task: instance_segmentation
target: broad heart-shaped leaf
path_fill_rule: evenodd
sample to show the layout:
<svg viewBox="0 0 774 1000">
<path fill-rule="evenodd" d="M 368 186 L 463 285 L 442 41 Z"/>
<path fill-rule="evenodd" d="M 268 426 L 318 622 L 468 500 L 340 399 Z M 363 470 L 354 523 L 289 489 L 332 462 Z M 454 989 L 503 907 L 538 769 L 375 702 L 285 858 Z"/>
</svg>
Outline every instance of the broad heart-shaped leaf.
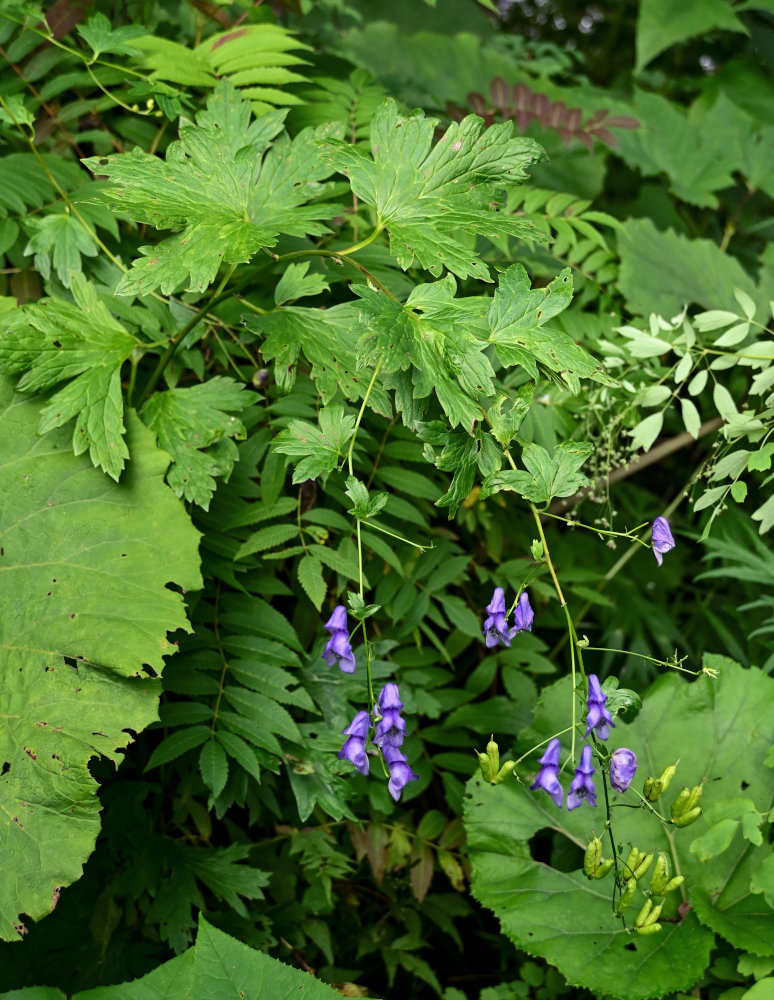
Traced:
<svg viewBox="0 0 774 1000">
<path fill-rule="evenodd" d="M 168 148 L 166 162 L 137 148 L 130 153 L 90 158 L 85 164 L 97 174 L 110 178 L 102 196 L 116 211 L 156 227 L 183 231 L 152 246 L 140 247 L 143 258 L 136 261 L 118 285 L 117 294 L 146 294 L 160 288 L 165 295 L 186 282 L 189 290 L 202 290 L 215 278 L 221 263 L 246 263 L 260 248 L 274 246 L 280 233 L 294 236 L 319 235 L 329 230 L 319 220 L 336 211 L 335 206 L 317 200 L 324 187 L 319 183 L 333 171 L 316 144 L 330 129 L 305 130 L 292 141 L 283 135 L 267 153 L 267 146 L 282 129 L 283 112 L 271 112 L 250 123 L 250 104 L 225 80 L 216 87 L 205 109 L 196 115 L 196 125 L 182 127 L 179 140 Z"/>
<path fill-rule="evenodd" d="M 547 504 L 555 497 L 570 496 L 588 484 L 588 478 L 578 471 L 593 450 L 592 445 L 585 442 L 565 442 L 556 446 L 551 455 L 541 446 L 530 442 L 523 450 L 522 460 L 526 470 L 506 470 L 489 475 L 482 484 L 481 499 L 503 490 L 515 491 L 532 503 Z"/>
<path fill-rule="evenodd" d="M 473 115 L 451 125 L 434 147 L 433 136 L 437 122 L 418 111 L 406 116 L 399 115 L 395 101 L 390 99 L 380 106 L 372 118 L 370 152 L 342 141 L 327 142 L 327 157 L 333 167 L 346 175 L 357 198 L 376 209 L 378 227 L 389 231 L 391 252 L 405 271 L 415 259 L 433 275 L 439 275 L 444 267 L 460 277 L 473 276 L 485 281 L 490 280 L 488 268 L 478 255 L 452 237 L 456 230 L 493 237 L 507 235 L 540 240 L 544 238 L 530 222 L 494 211 L 494 189 L 505 189 L 527 180 L 526 167 L 542 158 L 543 150 L 531 139 L 512 136 L 512 122 L 496 124 L 486 128 L 483 120 Z"/>
<path fill-rule="evenodd" d="M 77 879 L 100 831 L 97 785 L 88 771 L 88 760 L 98 753 L 115 761 L 132 737 L 157 717 L 159 682 L 144 675 L 143 664 L 160 673 L 164 656 L 174 651 L 166 632 L 188 627 L 182 600 L 167 584 L 193 589 L 201 586 L 197 556 L 198 536 L 181 505 L 163 481 L 168 459 L 133 413 L 128 421 L 133 460 L 120 485 L 112 483 L 82 458 L 73 458 L 62 430 L 38 437 L 38 402 L 13 394 L 7 380 L 0 380 L 0 438 L 3 442 L 3 462 L 0 471 L 0 647 L 4 656 L 0 700 L 5 721 L 0 732 L 0 763 L 8 766 L 0 778 L 0 848 L 5 874 L 0 881 L 0 937 L 18 938 L 22 913 L 37 920 L 52 909 L 55 889 Z"/>
<path fill-rule="evenodd" d="M 532 289 L 528 275 L 520 264 L 510 266 L 501 276 L 489 311 L 490 341 L 494 344 L 499 361 L 505 366 L 521 365 L 535 381 L 539 377 L 539 366 L 556 375 L 576 394 L 580 391 L 580 378 L 590 378 L 604 384 L 614 384 L 597 361 L 562 331 L 549 329 L 545 324 L 570 304 L 573 288 L 570 268 L 563 270 L 547 287 Z"/>
<path fill-rule="evenodd" d="M 155 393 L 147 402 L 140 413 L 143 420 L 155 433 L 160 446 L 172 456 L 173 461 L 166 479 L 177 495 L 208 509 L 215 486 L 215 477 L 228 478 L 239 453 L 232 439 L 243 439 L 246 434 L 244 425 L 234 414 L 250 406 L 255 398 L 244 387 L 226 377 L 215 377 L 202 384 Z"/>
<path fill-rule="evenodd" d="M 43 434 L 77 417 L 73 438 L 73 448 L 77 456 L 88 449 L 92 462 L 117 481 L 129 454 L 124 442 L 123 403 L 120 376 L 121 367 L 138 343 L 111 315 L 105 305 L 97 299 L 95 290 L 81 274 L 73 274 L 70 287 L 76 303 L 53 297 L 5 315 L 0 340 L 0 372 L 16 374 L 24 372 L 16 387 L 23 392 L 40 392 L 68 379 L 67 384 L 50 398 L 40 413 L 39 433 Z"/>
<path fill-rule="evenodd" d="M 473 865 L 473 895 L 496 912 L 506 932 L 520 948 L 547 958 L 574 984 L 629 1000 L 641 1000 L 692 986 L 707 965 L 716 930 L 734 946 L 761 955 L 774 953 L 771 929 L 774 913 L 761 895 L 751 894 L 751 879 L 771 852 L 769 846 L 754 847 L 738 832 L 727 850 L 703 864 L 691 850 L 692 842 L 708 831 L 705 818 L 684 829 L 670 828 L 691 909 L 681 923 L 674 922 L 680 891 L 668 895 L 662 932 L 648 937 L 626 934 L 610 913 L 611 878 L 590 883 L 579 871 L 561 872 L 532 858 L 528 841 L 540 830 L 554 831 L 578 847 L 578 867 L 587 841 L 595 832 L 602 838 L 606 811 L 597 774 L 598 807 L 558 810 L 544 792 L 528 790 L 538 768 L 533 760 L 530 767 L 518 769 L 523 782 L 493 788 L 472 779 L 464 815 Z M 703 806 L 708 813 L 728 800 L 748 797 L 759 811 L 769 810 L 774 796 L 774 773 L 761 764 L 774 738 L 774 680 L 755 668 L 748 670 L 721 656 L 708 656 L 704 664 L 720 671 L 717 681 L 703 677 L 690 684 L 674 673 L 660 677 L 644 695 L 642 711 L 630 725 L 617 718 L 609 746 L 633 749 L 640 761 L 635 783 L 659 774 L 679 757 L 677 775 L 657 805 L 666 816 L 681 787 L 703 784 Z M 615 807 L 637 802 L 631 791 L 611 796 L 614 838 L 627 852 L 630 845 L 674 855 L 658 820 L 644 810 Z M 567 727 L 572 695 L 569 677 L 544 690 L 534 723 L 521 737 L 536 743 Z M 630 908 L 633 915 L 638 910 L 637 897 Z M 609 842 L 604 841 L 604 856 L 609 856 Z"/>
<path fill-rule="evenodd" d="M 483 416 L 477 397 L 492 396 L 494 371 L 485 353 L 487 331 L 485 314 L 490 300 L 481 297 L 455 298 L 456 282 L 450 274 L 442 281 L 415 286 L 404 305 L 369 287 L 352 286 L 361 301 L 360 321 L 366 332 L 358 348 L 358 362 L 361 366 L 378 364 L 385 374 L 410 370 L 415 400 L 425 398 L 434 392 L 452 427 L 460 425 L 470 433 L 475 422 Z"/>
</svg>

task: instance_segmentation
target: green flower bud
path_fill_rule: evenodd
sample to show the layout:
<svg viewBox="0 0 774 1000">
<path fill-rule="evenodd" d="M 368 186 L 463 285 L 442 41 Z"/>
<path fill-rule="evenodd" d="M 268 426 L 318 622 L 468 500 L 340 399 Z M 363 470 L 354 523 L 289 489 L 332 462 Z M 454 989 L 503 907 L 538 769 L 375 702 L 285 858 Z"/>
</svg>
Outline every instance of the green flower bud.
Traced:
<svg viewBox="0 0 774 1000">
<path fill-rule="evenodd" d="M 635 891 L 637 887 L 637 882 L 635 878 L 630 878 L 627 882 L 616 907 L 616 914 L 622 915 L 628 907 L 632 900 Z"/>
<path fill-rule="evenodd" d="M 493 780 L 493 784 L 501 783 L 511 774 L 515 767 L 515 761 L 507 761 L 501 768 Z"/>
</svg>

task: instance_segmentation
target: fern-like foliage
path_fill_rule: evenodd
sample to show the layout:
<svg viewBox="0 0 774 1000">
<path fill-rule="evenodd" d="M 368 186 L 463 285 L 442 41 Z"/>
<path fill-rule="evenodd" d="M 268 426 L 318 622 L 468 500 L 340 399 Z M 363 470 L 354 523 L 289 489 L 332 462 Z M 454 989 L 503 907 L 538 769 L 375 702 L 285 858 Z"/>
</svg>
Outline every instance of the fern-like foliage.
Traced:
<svg viewBox="0 0 774 1000">
<path fill-rule="evenodd" d="M 490 100 L 477 92 L 468 93 L 469 108 L 465 109 L 453 104 L 447 104 L 447 111 L 454 120 L 460 120 L 471 110 L 482 117 L 489 126 L 497 120 L 514 120 L 522 132 L 535 120 L 544 128 L 550 128 L 557 132 L 569 146 L 574 138 L 583 143 L 591 153 L 596 140 L 616 149 L 617 144 L 610 128 L 638 129 L 641 125 L 634 117 L 617 115 L 609 116 L 606 109 L 597 110 L 584 121 L 584 112 L 578 108 L 572 108 L 561 101 L 551 101 L 546 95 L 534 91 L 525 83 L 510 85 L 501 77 L 495 77 L 490 84 Z"/>
</svg>

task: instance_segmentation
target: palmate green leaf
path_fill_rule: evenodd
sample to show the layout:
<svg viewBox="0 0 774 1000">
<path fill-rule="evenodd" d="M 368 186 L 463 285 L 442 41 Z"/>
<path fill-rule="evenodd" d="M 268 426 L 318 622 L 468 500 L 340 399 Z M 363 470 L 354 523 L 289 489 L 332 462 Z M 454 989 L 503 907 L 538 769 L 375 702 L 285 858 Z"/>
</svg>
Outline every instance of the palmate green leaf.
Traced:
<svg viewBox="0 0 774 1000">
<path fill-rule="evenodd" d="M 292 480 L 294 484 L 321 477 L 325 480 L 328 474 L 335 469 L 344 456 L 346 447 L 354 431 L 355 416 L 344 415 L 344 408 L 339 404 L 332 404 L 319 411 L 319 429 L 305 421 L 291 420 L 286 430 L 280 432 L 271 444 L 276 452 L 301 459 L 295 466 Z"/>
<path fill-rule="evenodd" d="M 469 432 L 482 415 L 478 397 L 492 396 L 494 371 L 486 355 L 486 311 L 490 300 L 477 297 L 455 299 L 456 281 L 449 274 L 442 281 L 415 286 L 404 305 L 366 286 L 352 286 L 361 301 L 360 321 L 366 332 L 358 348 L 359 366 L 379 366 L 387 374 L 410 370 L 414 399 L 424 399 L 434 392 L 452 427 L 461 425 Z"/>
<path fill-rule="evenodd" d="M 522 460 L 526 470 L 507 470 L 488 476 L 482 485 L 481 499 L 503 490 L 509 490 L 519 493 L 524 499 L 537 504 L 548 504 L 555 497 L 570 496 L 590 483 L 587 477 L 578 471 L 592 452 L 593 446 L 585 442 L 565 442 L 556 446 L 550 455 L 542 446 L 532 443 L 523 448 Z"/>
<path fill-rule="evenodd" d="M 160 446 L 172 456 L 173 462 L 167 476 L 168 483 L 178 495 L 207 509 L 216 486 L 215 477 L 228 479 L 239 454 L 231 439 L 243 440 L 246 434 L 245 426 L 235 415 L 253 404 L 254 397 L 239 384 L 228 378 L 216 376 L 201 384 L 159 392 L 149 398 L 139 415 L 156 435 Z M 220 448 L 206 451 L 218 443 Z"/>
<path fill-rule="evenodd" d="M 545 793 L 528 790 L 537 768 L 534 761 L 520 773 L 523 783 L 505 784 L 500 792 L 474 779 L 470 784 L 465 820 L 473 866 L 473 892 L 479 900 L 496 911 L 504 930 L 518 946 L 557 965 L 571 984 L 633 1000 L 690 988 L 707 966 L 716 931 L 735 947 L 760 955 L 774 954 L 770 930 L 774 912 L 750 886 L 770 854 L 769 845 L 751 845 L 740 828 L 725 851 L 703 863 L 692 849 L 693 842 L 705 836 L 709 825 L 703 817 L 689 827 L 671 830 L 691 910 L 680 922 L 663 922 L 663 931 L 648 938 L 628 934 L 611 915 L 611 878 L 589 882 L 580 871 L 561 872 L 532 858 L 528 842 L 540 828 L 552 830 L 576 846 L 579 870 L 587 838 L 603 829 L 605 800 L 599 795 L 597 808 L 557 809 Z M 707 656 L 704 664 L 719 671 L 718 679 L 701 678 L 689 684 L 673 673 L 659 678 L 643 697 L 643 709 L 630 725 L 618 718 L 609 746 L 627 746 L 638 756 L 639 768 L 635 783 L 659 774 L 679 756 L 677 777 L 659 802 L 666 813 L 681 787 L 703 783 L 703 808 L 709 814 L 744 795 L 760 810 L 767 811 L 774 795 L 774 773 L 760 765 L 774 737 L 774 680 L 755 668 L 746 670 L 725 657 Z M 659 822 L 643 810 L 616 808 L 612 811 L 616 841 L 673 854 Z M 567 724 L 571 693 L 568 678 L 544 690 L 536 718 L 524 737 L 531 742 L 542 741 Z M 672 919 L 681 900 L 679 892 L 668 895 L 664 915 Z M 612 803 L 635 800 L 613 792 Z M 633 961 L 639 974 L 630 975 Z"/>
<path fill-rule="evenodd" d="M 118 486 L 93 469 L 86 459 L 72 459 L 63 430 L 39 438 L 37 403 L 13 394 L 7 381 L 0 382 L 0 436 L 4 443 L 4 461 L 0 474 L 0 641 L 4 665 L 0 695 L 6 722 L 0 735 L 0 761 L 10 765 L 0 780 L 1 809 L 7 820 L 0 833 L 0 853 L 6 860 L 6 876 L 0 883 L 0 937 L 16 939 L 21 931 L 20 912 L 38 920 L 52 909 L 55 888 L 77 880 L 99 832 L 100 805 L 87 761 L 99 754 L 118 762 L 120 749 L 156 718 L 160 684 L 144 675 L 143 664 L 160 673 L 165 655 L 175 652 L 166 632 L 188 627 L 181 596 L 167 587 L 170 582 L 190 590 L 201 586 L 197 554 L 198 536 L 177 499 L 163 482 L 168 458 L 154 446 L 151 435 L 132 414 L 128 422 L 134 460 Z"/>
<path fill-rule="evenodd" d="M 133 55 L 138 54 L 139 50 L 130 44 L 132 40 L 144 34 L 146 29 L 139 25 L 126 25 L 113 28 L 109 19 L 103 13 L 94 13 L 88 20 L 85 25 L 78 25 L 77 30 L 96 57 L 105 52 Z"/>
<path fill-rule="evenodd" d="M 44 434 L 77 417 L 73 438 L 73 450 L 77 456 L 88 449 L 92 462 L 117 481 L 129 454 L 124 441 L 123 404 L 120 377 L 121 367 L 139 342 L 114 319 L 83 275 L 73 274 L 71 288 L 75 303 L 52 297 L 5 315 L 0 338 L 0 372 L 23 374 L 16 387 L 22 392 L 42 392 L 68 379 L 67 385 L 51 396 L 40 414 L 39 433 Z"/>
<path fill-rule="evenodd" d="M 24 249 L 25 256 L 34 254 L 34 266 L 46 281 L 50 276 L 52 264 L 60 280 L 65 287 L 69 287 L 73 273 L 82 272 L 81 256 L 95 257 L 98 253 L 98 245 L 93 235 L 88 231 L 79 218 L 71 214 L 49 214 L 37 219 L 29 219 L 26 228 L 32 232 L 31 238 Z"/>
<path fill-rule="evenodd" d="M 463 278 L 469 275 L 489 282 L 489 269 L 479 256 L 453 237 L 455 230 L 491 236 L 509 235 L 541 241 L 542 236 L 535 226 L 521 219 L 499 213 L 492 208 L 495 189 L 506 189 L 527 179 L 526 167 L 542 158 L 543 152 L 533 139 L 512 136 L 512 122 L 485 127 L 483 120 L 473 115 L 449 127 L 442 138 L 433 146 L 435 119 L 425 118 L 420 110 L 405 116 L 399 114 L 396 103 L 391 98 L 380 106 L 372 118 L 370 152 L 339 140 L 327 142 L 327 156 L 333 168 L 345 174 L 359 200 L 377 210 L 377 227 L 389 232 L 391 252 L 405 271 L 414 260 L 436 277 L 444 268 Z"/>
<path fill-rule="evenodd" d="M 116 289 L 117 294 L 147 294 L 159 288 L 166 295 L 187 282 L 188 290 L 202 290 L 213 281 L 222 263 L 246 263 L 260 248 L 274 246 L 280 233 L 294 236 L 319 235 L 329 230 L 320 220 L 335 212 L 335 206 L 315 200 L 324 191 L 320 181 L 333 172 L 316 145 L 327 130 L 305 131 L 292 140 L 283 135 L 266 151 L 282 128 L 283 113 L 273 111 L 251 122 L 250 105 L 226 80 L 217 86 L 205 109 L 196 115 L 196 125 L 182 127 L 179 140 L 168 148 L 166 162 L 137 148 L 130 153 L 91 158 L 84 163 L 97 174 L 110 178 L 100 195 L 117 212 L 160 229 L 183 230 L 153 246 L 140 247 L 142 259 L 135 261 Z"/>
<path fill-rule="evenodd" d="M 248 314 L 244 318 L 245 327 L 255 333 L 266 336 L 259 348 L 265 361 L 274 361 L 273 374 L 281 392 L 290 392 L 295 384 L 299 357 L 302 353 L 311 366 L 311 376 L 324 404 L 329 403 L 339 391 L 349 400 L 361 399 L 367 392 L 370 380 L 367 374 L 358 370 L 357 347 L 359 335 L 359 311 L 354 303 L 342 303 L 323 310 L 292 306 L 283 307 L 263 315 Z M 376 382 L 371 389 L 368 402 L 378 413 L 391 414 L 390 402 L 384 390 Z"/>
<path fill-rule="evenodd" d="M 519 264 L 515 264 L 502 273 L 489 311 L 490 337 L 500 361 L 505 367 L 521 365 L 535 381 L 539 377 L 539 368 L 556 375 L 576 395 L 580 390 L 580 378 L 588 378 L 607 385 L 615 384 L 605 373 L 601 364 L 575 343 L 568 334 L 544 325 L 567 307 L 572 299 L 572 276 L 569 267 L 562 271 L 547 287 L 533 289 L 525 269 Z"/>
</svg>

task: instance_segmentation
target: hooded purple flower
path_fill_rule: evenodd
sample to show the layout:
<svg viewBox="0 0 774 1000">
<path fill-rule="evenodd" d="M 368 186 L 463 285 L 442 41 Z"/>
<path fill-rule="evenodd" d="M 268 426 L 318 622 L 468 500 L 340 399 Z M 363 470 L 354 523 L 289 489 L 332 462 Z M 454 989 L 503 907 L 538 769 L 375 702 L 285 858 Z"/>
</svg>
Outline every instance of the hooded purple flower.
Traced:
<svg viewBox="0 0 774 1000">
<path fill-rule="evenodd" d="M 618 748 L 611 754 L 609 765 L 610 782 L 613 788 L 620 792 L 625 792 L 634 777 L 637 766 L 637 757 L 631 750 L 624 748 Z"/>
<path fill-rule="evenodd" d="M 509 633 L 509 638 L 522 631 L 531 631 L 534 617 L 534 613 L 530 605 L 527 593 L 523 592 L 520 597 L 514 612 L 514 626 Z"/>
<path fill-rule="evenodd" d="M 409 766 L 406 757 L 398 747 L 385 743 L 382 747 L 382 751 L 389 768 L 390 774 L 388 785 L 388 790 L 395 802 L 399 801 L 403 789 L 409 781 L 418 780 L 418 776 Z"/>
<path fill-rule="evenodd" d="M 588 744 L 583 747 L 581 755 L 581 760 L 571 784 L 567 799 L 567 810 L 572 810 L 580 806 L 585 799 L 591 806 L 596 806 L 596 795 L 592 777 L 594 770 L 592 762 L 592 748 Z"/>
<path fill-rule="evenodd" d="M 652 527 L 652 546 L 658 566 L 661 566 L 663 561 L 663 554 L 671 550 L 675 547 L 675 542 L 668 522 L 666 518 L 659 516 L 654 521 Z"/>
<path fill-rule="evenodd" d="M 498 586 L 494 591 L 492 600 L 486 608 L 489 614 L 484 623 L 484 634 L 487 648 L 496 647 L 501 641 L 507 648 L 511 646 L 506 617 L 504 589 Z"/>
<path fill-rule="evenodd" d="M 357 713 L 349 727 L 344 730 L 342 734 L 350 736 L 336 756 L 340 759 L 348 759 L 362 775 L 369 775 L 369 761 L 366 753 L 365 746 L 370 731 L 371 721 L 369 714 L 365 710 Z"/>
<path fill-rule="evenodd" d="M 337 664 L 343 672 L 354 673 L 356 664 L 349 640 L 349 634 L 346 609 L 343 605 L 338 605 L 324 627 L 332 634 L 323 651 L 322 656 L 330 666 Z"/>
<path fill-rule="evenodd" d="M 559 738 L 554 738 L 549 743 L 543 756 L 539 761 L 542 765 L 535 782 L 530 786 L 532 791 L 542 787 L 550 795 L 557 807 L 561 808 L 563 797 L 563 790 L 558 779 L 561 749 L 561 743 Z"/>
<path fill-rule="evenodd" d="M 398 686 L 393 683 L 387 683 L 382 689 L 377 700 L 378 709 L 381 714 L 381 718 L 377 719 L 375 736 L 373 742 L 382 748 L 387 744 L 397 748 L 402 745 L 406 729 L 405 722 L 400 714 L 403 706 L 399 696 Z"/>
<path fill-rule="evenodd" d="M 605 741 L 609 738 L 609 727 L 616 727 L 606 707 L 607 695 L 603 694 L 596 675 L 590 674 L 588 678 L 587 719 L 587 728 L 584 735 L 588 736 L 593 729 L 598 739 Z"/>
</svg>

